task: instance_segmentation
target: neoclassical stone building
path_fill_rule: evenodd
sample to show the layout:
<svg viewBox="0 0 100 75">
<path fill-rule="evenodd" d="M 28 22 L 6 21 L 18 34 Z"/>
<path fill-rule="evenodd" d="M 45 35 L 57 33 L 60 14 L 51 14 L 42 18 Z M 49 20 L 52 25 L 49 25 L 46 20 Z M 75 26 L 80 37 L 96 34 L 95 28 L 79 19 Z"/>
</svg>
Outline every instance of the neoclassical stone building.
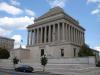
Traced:
<svg viewBox="0 0 100 75">
<path fill-rule="evenodd" d="M 14 39 L 11 39 L 6 37 L 0 36 L 0 48 L 3 48 L 8 50 L 9 51 L 14 48 Z"/>
<path fill-rule="evenodd" d="M 77 57 L 78 53 L 79 50 L 81 45 L 83 44 L 85 40 L 84 39 L 84 33 L 85 29 L 82 27 L 80 25 L 78 21 L 72 18 L 72 17 L 65 13 L 63 9 L 59 7 L 55 7 L 51 9 L 48 12 L 41 16 L 36 19 L 35 18 L 34 24 L 28 26 L 27 28 L 28 32 L 27 47 L 29 50 L 30 48 L 30 54 L 32 59 L 34 59 L 34 61 L 39 61 L 41 56 L 44 54 L 46 54 L 48 58 L 62 58 Z"/>
</svg>

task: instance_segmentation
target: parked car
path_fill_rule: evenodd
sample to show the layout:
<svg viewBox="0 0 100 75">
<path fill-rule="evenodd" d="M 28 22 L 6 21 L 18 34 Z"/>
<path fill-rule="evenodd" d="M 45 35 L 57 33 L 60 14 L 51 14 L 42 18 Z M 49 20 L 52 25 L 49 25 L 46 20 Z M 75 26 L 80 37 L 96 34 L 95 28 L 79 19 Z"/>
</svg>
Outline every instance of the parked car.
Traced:
<svg viewBox="0 0 100 75">
<path fill-rule="evenodd" d="M 100 61 L 98 61 L 98 64 L 97 62 L 96 67 L 100 67 Z"/>
<path fill-rule="evenodd" d="M 20 66 L 16 68 L 15 67 L 15 71 L 24 72 L 32 72 L 34 70 L 33 67 L 26 65 L 22 65 Z"/>
</svg>

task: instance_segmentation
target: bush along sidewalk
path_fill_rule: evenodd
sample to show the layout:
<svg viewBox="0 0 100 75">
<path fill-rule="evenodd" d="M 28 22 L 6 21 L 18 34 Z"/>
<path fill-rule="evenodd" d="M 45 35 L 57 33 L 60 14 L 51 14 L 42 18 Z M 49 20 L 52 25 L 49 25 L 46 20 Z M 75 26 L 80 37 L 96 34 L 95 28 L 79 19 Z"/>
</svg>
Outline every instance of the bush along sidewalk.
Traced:
<svg viewBox="0 0 100 75">
<path fill-rule="evenodd" d="M 47 65 L 48 61 L 47 57 L 45 56 L 47 55 L 43 55 L 41 58 L 41 64 L 43 67 L 43 73 L 45 70 L 45 66 Z"/>
</svg>

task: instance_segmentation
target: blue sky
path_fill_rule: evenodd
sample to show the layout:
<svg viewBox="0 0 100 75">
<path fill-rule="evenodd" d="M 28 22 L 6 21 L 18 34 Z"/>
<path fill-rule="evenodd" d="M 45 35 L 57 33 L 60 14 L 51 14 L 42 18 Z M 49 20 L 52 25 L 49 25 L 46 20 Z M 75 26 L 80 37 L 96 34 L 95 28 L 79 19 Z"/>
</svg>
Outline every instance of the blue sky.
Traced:
<svg viewBox="0 0 100 75">
<path fill-rule="evenodd" d="M 100 50 L 100 0 L 0 0 L 0 36 L 4 36 L 15 39 L 15 47 L 18 47 L 20 43 L 21 40 L 23 40 L 23 44 L 22 42 L 23 48 L 26 45 L 27 41 L 27 31 L 26 27 L 31 24 L 34 23 L 34 18 L 40 16 L 46 12 L 50 9 L 56 6 L 59 6 L 63 8 L 67 14 L 68 14 L 80 22 L 80 25 L 86 29 L 85 34 L 85 40 L 88 45 L 92 48 Z"/>
</svg>

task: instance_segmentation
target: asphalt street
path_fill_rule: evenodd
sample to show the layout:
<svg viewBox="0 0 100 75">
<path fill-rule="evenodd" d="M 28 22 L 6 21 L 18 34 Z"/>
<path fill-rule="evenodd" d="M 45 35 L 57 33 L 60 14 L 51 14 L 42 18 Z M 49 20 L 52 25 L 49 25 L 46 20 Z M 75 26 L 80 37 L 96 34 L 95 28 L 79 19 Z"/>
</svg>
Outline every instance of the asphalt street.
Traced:
<svg viewBox="0 0 100 75">
<path fill-rule="evenodd" d="M 7 69 L 1 69 L 0 67 L 0 75 L 58 75 L 60 74 L 55 74 L 47 73 L 39 72 L 27 73 L 21 72 L 17 72 L 13 70 Z"/>
<path fill-rule="evenodd" d="M 84 71 L 80 72 L 82 71 L 78 72 L 72 72 L 66 71 L 62 73 L 64 74 L 62 74 L 59 72 L 56 74 L 49 72 L 39 72 L 41 71 L 31 73 L 17 72 L 13 70 L 9 69 L 4 69 L 0 68 L 0 75 L 100 75 L 100 68 L 94 70 L 86 71 L 82 72 Z"/>
</svg>

